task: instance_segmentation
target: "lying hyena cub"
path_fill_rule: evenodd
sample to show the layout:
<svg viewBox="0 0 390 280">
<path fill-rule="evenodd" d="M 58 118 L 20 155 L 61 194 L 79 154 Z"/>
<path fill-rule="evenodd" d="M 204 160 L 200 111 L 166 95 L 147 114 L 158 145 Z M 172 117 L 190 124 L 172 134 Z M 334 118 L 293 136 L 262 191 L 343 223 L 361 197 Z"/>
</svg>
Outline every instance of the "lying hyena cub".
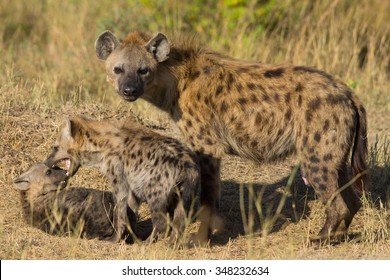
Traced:
<svg viewBox="0 0 390 280">
<path fill-rule="evenodd" d="M 196 157 L 187 147 L 177 140 L 160 135 L 132 121 L 94 121 L 80 116 L 67 120 L 62 127 L 59 134 L 52 153 L 46 161 L 47 165 L 52 166 L 65 159 L 71 177 L 81 165 L 86 165 L 100 167 L 101 171 L 107 176 L 112 185 L 117 206 L 114 213 L 114 223 L 116 230 L 116 234 L 112 236 L 112 241 L 118 241 L 125 227 L 126 209 L 127 204 L 136 213 L 141 202 L 147 202 L 150 209 L 153 226 L 153 232 L 148 240 L 154 240 L 158 234 L 162 234 L 167 231 L 167 214 L 173 218 L 173 229 L 170 242 L 174 242 L 184 232 L 186 214 L 189 210 L 198 187 L 200 178 L 200 172 Z"/>
<path fill-rule="evenodd" d="M 114 201 L 112 193 L 93 189 L 81 188 L 66 188 L 68 177 L 65 170 L 54 168 L 49 168 L 44 163 L 39 163 L 34 165 L 27 171 L 14 181 L 14 187 L 20 191 L 25 220 L 30 224 L 48 233 L 62 235 L 60 234 L 74 233 L 88 239 L 96 238 L 104 240 L 111 237 L 114 233 L 113 220 L 113 215 Z M 127 220 L 132 228 L 134 228 L 136 220 L 135 214 L 128 207 L 127 212 Z"/>
<path fill-rule="evenodd" d="M 306 182 L 312 185 L 326 206 L 327 219 L 319 234 L 319 238 L 325 238 L 347 230 L 355 214 L 360 209 L 360 201 L 352 187 L 343 187 L 351 179 L 349 172 L 355 177 L 354 188 L 361 191 L 365 185 L 364 175 L 366 171 L 367 141 L 367 121 L 365 108 L 354 93 L 343 82 L 320 70 L 309 67 L 283 64 L 277 65 L 238 60 L 204 48 L 197 42 L 183 38 L 169 40 L 164 34 L 159 33 L 154 36 L 139 32 L 132 32 L 122 40 L 107 30 L 98 37 L 95 44 L 97 57 L 105 61 L 107 79 L 125 101 L 132 102 L 141 98 L 168 112 L 182 133 L 184 142 L 199 155 L 202 185 L 200 198 L 204 211 L 200 216 L 202 221 L 199 233 L 200 240 L 205 241 L 219 196 L 221 158 L 226 154 L 235 155 L 261 163 L 274 161 L 295 153 L 301 159 L 301 166 Z"/>
</svg>

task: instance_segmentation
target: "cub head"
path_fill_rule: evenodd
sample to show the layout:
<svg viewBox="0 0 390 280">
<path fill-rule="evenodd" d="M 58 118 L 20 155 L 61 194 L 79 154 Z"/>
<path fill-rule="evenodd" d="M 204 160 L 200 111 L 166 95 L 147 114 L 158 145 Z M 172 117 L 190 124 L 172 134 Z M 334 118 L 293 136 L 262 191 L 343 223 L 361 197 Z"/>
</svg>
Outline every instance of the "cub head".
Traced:
<svg viewBox="0 0 390 280">
<path fill-rule="evenodd" d="M 68 177 L 65 170 L 57 168 L 51 168 L 47 166 L 43 163 L 38 163 L 28 168 L 30 169 L 19 176 L 14 182 L 14 187 L 18 190 L 27 192 L 27 196 L 32 203 L 38 196 L 54 191 L 61 190 L 67 186 Z"/>
<path fill-rule="evenodd" d="M 73 176 L 81 165 L 82 160 L 80 151 L 83 150 L 84 144 L 84 140 L 85 130 L 83 127 L 83 125 L 87 120 L 80 116 L 68 119 L 64 123 L 60 128 L 56 141 L 53 147 L 52 153 L 49 156 L 45 161 L 45 165 L 52 167 L 56 166 L 65 161 L 65 167 L 67 171 L 67 176 Z"/>
<path fill-rule="evenodd" d="M 153 83 L 158 63 L 161 63 L 169 58 L 170 46 L 167 38 L 164 34 L 159 33 L 150 39 L 143 33 L 136 32 L 130 33 L 124 41 L 119 40 L 111 31 L 104 31 L 97 39 L 95 43 L 96 54 L 99 59 L 105 60 L 107 79 L 115 88 L 118 93 L 124 100 L 132 102 L 142 95 Z"/>
</svg>

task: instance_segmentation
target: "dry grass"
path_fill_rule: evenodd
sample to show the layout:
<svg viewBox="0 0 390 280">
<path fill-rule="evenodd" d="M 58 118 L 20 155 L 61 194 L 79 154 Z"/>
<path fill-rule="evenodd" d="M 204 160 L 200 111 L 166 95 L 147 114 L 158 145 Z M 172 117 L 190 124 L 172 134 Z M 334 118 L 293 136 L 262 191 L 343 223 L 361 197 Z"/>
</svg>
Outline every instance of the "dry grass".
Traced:
<svg viewBox="0 0 390 280">
<path fill-rule="evenodd" d="M 0 235 L 0 259 L 389 259 L 390 255 L 390 160 L 389 156 L 390 124 L 390 4 L 379 0 L 369 1 L 292 1 L 252 8 L 256 1 L 243 1 L 239 9 L 219 2 L 212 7 L 196 8 L 179 1 L 151 1 L 147 4 L 128 4 L 132 1 L 120 1 L 114 5 L 109 1 L 8 1 L 0 0 L 0 54 L 3 66 L 0 70 Z M 143 123 L 167 128 L 166 133 L 177 136 L 166 116 L 144 103 L 126 104 L 121 102 L 106 83 L 102 64 L 95 58 L 93 43 L 97 35 L 106 28 L 112 29 L 120 36 L 139 26 L 153 30 L 195 32 L 213 48 L 241 58 L 277 63 L 285 61 L 302 65 L 313 65 L 343 79 L 354 89 L 368 109 L 371 177 L 370 192 L 363 200 L 364 206 L 351 225 L 351 240 L 338 244 L 315 246 L 307 243 L 310 235 L 318 232 L 323 222 L 323 207 L 315 198 L 313 191 L 302 184 L 298 174 L 289 179 L 296 160 L 261 166 L 235 158 L 226 157 L 223 162 L 222 178 L 223 186 L 220 212 L 225 222 L 225 229 L 213 236 L 209 247 L 175 250 L 167 248 L 164 241 L 149 245 L 138 243 L 130 245 L 48 235 L 25 224 L 22 218 L 18 193 L 12 187 L 12 181 L 32 164 L 46 157 L 55 138 L 56 131 L 64 116 L 82 113 L 97 118 L 118 118 L 134 116 Z M 71 185 L 103 189 L 107 189 L 107 182 L 96 170 L 84 168 L 70 181 Z M 211 22 L 206 15 L 217 8 L 217 18 Z M 188 229 L 189 234 L 196 231 L 198 224 L 193 222 Z M 147 211 L 143 211 L 142 216 L 147 219 Z M 191 18 L 191 12 L 199 17 Z M 232 27 L 232 19 L 237 23 Z"/>
</svg>

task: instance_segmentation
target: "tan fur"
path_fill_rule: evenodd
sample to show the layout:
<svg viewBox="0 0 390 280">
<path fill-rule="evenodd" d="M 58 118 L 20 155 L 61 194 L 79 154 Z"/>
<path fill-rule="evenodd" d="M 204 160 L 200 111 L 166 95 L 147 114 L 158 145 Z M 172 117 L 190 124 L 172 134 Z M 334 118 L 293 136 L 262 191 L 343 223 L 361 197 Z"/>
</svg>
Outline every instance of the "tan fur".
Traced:
<svg viewBox="0 0 390 280">
<path fill-rule="evenodd" d="M 126 205 L 128 205 L 136 213 L 141 202 L 147 202 L 150 209 L 154 231 L 149 240 L 154 240 L 159 235 L 167 232 L 167 215 L 173 219 L 173 229 L 170 242 L 175 243 L 178 237 L 182 237 L 187 217 L 198 187 L 200 178 L 198 162 L 196 156 L 185 146 L 177 140 L 163 136 L 130 120 L 122 121 L 96 121 L 80 116 L 69 120 L 62 126 L 52 153 L 46 161 L 48 165 L 52 165 L 64 159 L 68 159 L 72 162 L 69 172 L 71 176 L 75 173 L 80 166 L 86 165 L 98 167 L 107 177 L 113 188 L 116 205 L 114 222 L 116 233 L 111 237 L 111 241 L 118 241 L 121 236 L 125 226 Z"/>
<path fill-rule="evenodd" d="M 173 41 L 167 51 L 167 38 L 162 34 L 158 34 L 149 40 L 133 40 L 135 33 L 117 47 L 109 48 L 101 38 L 109 34 L 110 38 L 117 38 L 110 32 L 104 32 L 96 41 L 96 53 L 100 59 L 106 60 L 107 77 L 124 99 L 131 102 L 139 98 L 145 99 L 164 111 L 168 112 L 182 133 L 187 145 L 199 154 L 201 163 L 202 181 L 201 201 L 208 217 L 215 212 L 214 208 L 218 201 L 220 184 L 219 174 L 221 157 L 225 154 L 232 154 L 259 162 L 273 161 L 297 152 L 302 164 L 300 168 L 326 205 L 331 199 L 327 212 L 327 220 L 319 235 L 324 238 L 335 233 L 338 229 L 345 232 L 353 217 L 360 207 L 360 203 L 352 188 L 348 188 L 338 194 L 339 188 L 349 181 L 349 163 L 351 150 L 353 155 L 352 162 L 354 176 L 360 176 L 355 185 L 358 189 L 363 189 L 366 166 L 365 160 L 367 152 L 367 127 L 365 110 L 355 94 L 342 82 L 326 73 L 314 68 L 282 64 L 278 65 L 259 63 L 237 60 L 183 41 Z M 200 238 L 204 239 L 205 231 L 209 226 L 207 221 L 201 226 Z M 112 71 L 120 64 L 123 71 Z M 148 68 L 147 75 L 143 70 Z"/>
</svg>

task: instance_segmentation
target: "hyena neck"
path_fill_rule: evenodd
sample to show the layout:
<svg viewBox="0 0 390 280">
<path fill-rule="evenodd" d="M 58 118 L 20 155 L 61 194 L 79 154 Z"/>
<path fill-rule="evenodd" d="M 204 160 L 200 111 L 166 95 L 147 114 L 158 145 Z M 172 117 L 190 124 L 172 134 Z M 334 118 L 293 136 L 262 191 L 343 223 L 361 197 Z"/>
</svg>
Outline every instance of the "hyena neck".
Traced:
<svg viewBox="0 0 390 280">
<path fill-rule="evenodd" d="M 80 151 L 79 154 L 80 161 L 81 165 L 86 166 L 88 166 L 99 167 L 101 163 L 102 159 L 102 152 L 100 151 Z"/>
<path fill-rule="evenodd" d="M 32 198 L 28 196 L 28 192 L 24 191 L 20 191 L 20 198 L 22 206 L 23 211 L 23 215 L 26 222 L 30 223 L 34 223 L 35 220 L 43 219 L 42 214 L 43 213 L 50 213 L 50 204 L 51 206 L 54 202 L 54 198 L 52 192 L 38 196 L 39 197 Z"/>
<path fill-rule="evenodd" d="M 150 88 L 143 98 L 160 109 L 166 112 L 176 121 L 180 119 L 181 113 L 178 100 L 180 99 L 181 92 L 183 92 L 186 88 L 184 85 L 188 79 L 188 75 L 193 72 L 193 64 L 201 53 L 201 50 L 196 48 L 192 49 L 184 48 L 172 48 L 169 59 L 158 66 L 157 72 L 154 84 L 154 86 Z M 164 84 L 164 88 L 160 86 Z"/>
</svg>

